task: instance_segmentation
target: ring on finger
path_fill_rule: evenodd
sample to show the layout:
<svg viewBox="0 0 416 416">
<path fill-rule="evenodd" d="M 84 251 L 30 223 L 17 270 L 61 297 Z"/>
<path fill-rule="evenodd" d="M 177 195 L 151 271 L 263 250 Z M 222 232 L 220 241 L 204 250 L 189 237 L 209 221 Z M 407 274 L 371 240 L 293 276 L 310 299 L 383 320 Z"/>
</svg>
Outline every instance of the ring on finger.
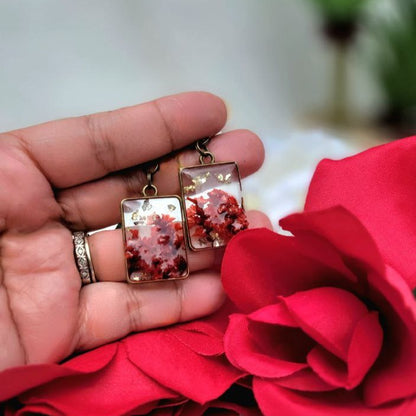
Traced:
<svg viewBox="0 0 416 416">
<path fill-rule="evenodd" d="M 85 232 L 81 231 L 77 231 L 72 234 L 74 249 L 74 255 L 78 271 L 83 285 L 97 282 L 97 281 L 92 261 L 88 241 L 88 236 Z"/>
</svg>

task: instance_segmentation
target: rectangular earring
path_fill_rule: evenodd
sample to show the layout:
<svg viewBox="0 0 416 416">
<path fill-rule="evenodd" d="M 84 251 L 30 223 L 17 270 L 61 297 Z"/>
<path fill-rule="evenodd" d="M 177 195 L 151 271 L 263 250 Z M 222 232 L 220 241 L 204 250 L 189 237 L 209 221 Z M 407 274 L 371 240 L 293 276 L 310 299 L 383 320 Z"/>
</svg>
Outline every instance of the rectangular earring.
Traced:
<svg viewBox="0 0 416 416">
<path fill-rule="evenodd" d="M 238 166 L 235 162 L 227 162 L 215 163 L 215 157 L 206 147 L 210 138 L 200 139 L 196 144 L 196 149 L 200 155 L 199 159 L 200 165 L 181 168 L 179 173 L 181 189 L 185 214 L 188 245 L 193 250 L 202 250 L 210 248 L 224 247 L 234 235 L 248 227 L 248 222 L 244 211 L 241 182 Z"/>
<path fill-rule="evenodd" d="M 136 283 L 184 279 L 189 275 L 187 256 L 184 237 L 182 200 L 176 195 L 166 196 L 157 196 L 157 188 L 152 182 L 153 176 L 159 168 L 157 164 L 146 171 L 148 184 L 142 190 L 143 197 L 124 199 L 121 203 L 122 228 L 127 275 L 127 282 Z"/>
</svg>

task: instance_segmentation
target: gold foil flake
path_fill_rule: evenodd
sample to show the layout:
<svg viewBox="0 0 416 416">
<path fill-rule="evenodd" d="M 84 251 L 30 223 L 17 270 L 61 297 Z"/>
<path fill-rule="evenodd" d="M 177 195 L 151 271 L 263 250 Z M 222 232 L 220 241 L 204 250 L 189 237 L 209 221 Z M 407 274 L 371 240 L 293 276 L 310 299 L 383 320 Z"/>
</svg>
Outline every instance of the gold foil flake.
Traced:
<svg viewBox="0 0 416 416">
<path fill-rule="evenodd" d="M 232 180 L 232 176 L 231 173 L 229 173 L 225 175 L 221 173 L 217 174 L 216 173 L 216 177 L 218 181 L 218 182 L 228 184 L 230 184 Z"/>
<path fill-rule="evenodd" d="M 206 173 L 199 175 L 192 179 L 192 181 L 193 185 L 185 186 L 184 188 L 184 192 L 187 193 L 195 192 L 196 190 L 206 183 L 211 173 L 210 172 L 206 172 Z"/>
</svg>

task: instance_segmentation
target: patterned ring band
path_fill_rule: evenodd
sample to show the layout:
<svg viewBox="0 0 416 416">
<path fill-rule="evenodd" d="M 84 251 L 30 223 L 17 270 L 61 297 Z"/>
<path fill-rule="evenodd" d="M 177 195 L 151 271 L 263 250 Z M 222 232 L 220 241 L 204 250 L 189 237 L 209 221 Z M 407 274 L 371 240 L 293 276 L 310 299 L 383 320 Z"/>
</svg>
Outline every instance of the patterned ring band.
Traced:
<svg viewBox="0 0 416 416">
<path fill-rule="evenodd" d="M 81 280 L 83 285 L 97 282 L 96 278 L 89 248 L 88 241 L 88 236 L 84 232 L 80 231 L 75 231 L 72 235 L 74 247 L 74 254 L 76 262 L 77 267 L 80 274 Z"/>
</svg>

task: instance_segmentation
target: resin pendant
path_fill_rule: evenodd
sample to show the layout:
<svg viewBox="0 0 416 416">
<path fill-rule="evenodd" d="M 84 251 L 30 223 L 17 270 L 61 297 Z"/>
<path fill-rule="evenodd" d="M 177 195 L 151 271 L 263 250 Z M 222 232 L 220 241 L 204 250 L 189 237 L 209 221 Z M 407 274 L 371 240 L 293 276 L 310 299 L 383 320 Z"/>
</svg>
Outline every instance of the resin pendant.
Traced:
<svg viewBox="0 0 416 416">
<path fill-rule="evenodd" d="M 212 163 L 182 168 L 180 172 L 180 179 L 187 224 L 188 244 L 192 250 L 198 250 L 225 246 L 236 233 L 248 227 L 248 222 L 243 207 L 241 183 L 237 164 L 233 162 L 225 163 Z"/>
<path fill-rule="evenodd" d="M 123 231 L 124 246 L 127 270 L 127 281 L 131 283 L 185 279 L 188 275 L 188 264 L 183 231 L 183 215 L 180 197 L 174 196 L 165 196 L 157 197 L 153 196 L 133 199 L 126 199 L 121 202 L 121 208 Z"/>
</svg>

